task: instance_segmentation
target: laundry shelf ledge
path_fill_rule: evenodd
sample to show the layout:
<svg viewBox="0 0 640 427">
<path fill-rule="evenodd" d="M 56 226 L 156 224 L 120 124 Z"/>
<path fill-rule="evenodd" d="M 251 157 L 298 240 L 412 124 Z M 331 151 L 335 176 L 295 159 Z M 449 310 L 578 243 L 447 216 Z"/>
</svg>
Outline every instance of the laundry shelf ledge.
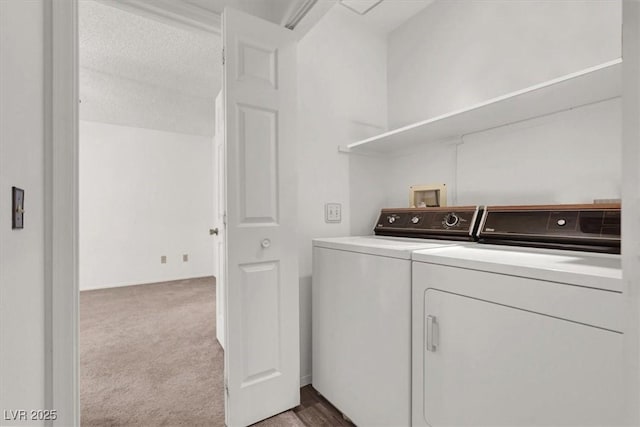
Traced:
<svg viewBox="0 0 640 427">
<path fill-rule="evenodd" d="M 339 152 L 358 153 L 388 153 L 448 139 L 458 138 L 465 135 L 587 105 L 621 96 L 622 88 L 621 76 L 622 59 L 618 58 L 601 64 L 476 104 L 472 106 L 435 117 L 340 147 Z"/>
</svg>

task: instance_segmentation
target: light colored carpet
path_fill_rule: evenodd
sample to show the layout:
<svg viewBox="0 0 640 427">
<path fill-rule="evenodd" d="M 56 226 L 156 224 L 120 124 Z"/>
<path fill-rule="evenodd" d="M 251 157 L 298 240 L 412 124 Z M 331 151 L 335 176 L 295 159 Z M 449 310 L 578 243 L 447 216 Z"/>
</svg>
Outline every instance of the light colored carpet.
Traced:
<svg viewBox="0 0 640 427">
<path fill-rule="evenodd" d="M 224 426 L 223 351 L 215 337 L 216 320 L 215 311 L 215 279 L 211 277 L 153 284 L 80 292 L 80 363 L 81 425 L 86 426 Z M 330 403 L 325 400 L 309 385 L 301 389 L 301 406 L 258 423 L 254 427 L 350 426 Z"/>
<path fill-rule="evenodd" d="M 215 337 L 215 278 L 208 278 L 80 292 L 80 350 L 81 422 L 83 426 L 224 426 L 223 375 L 223 351 Z"/>
</svg>

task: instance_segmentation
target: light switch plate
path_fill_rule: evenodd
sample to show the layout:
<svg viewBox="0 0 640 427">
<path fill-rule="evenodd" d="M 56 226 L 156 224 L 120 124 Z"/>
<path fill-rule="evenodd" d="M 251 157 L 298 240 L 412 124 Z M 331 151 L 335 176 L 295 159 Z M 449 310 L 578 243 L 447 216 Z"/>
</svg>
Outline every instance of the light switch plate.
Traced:
<svg viewBox="0 0 640 427">
<path fill-rule="evenodd" d="M 340 203 L 325 203 L 325 222 L 330 223 L 341 223 L 341 213 L 342 209 Z"/>
<path fill-rule="evenodd" d="M 12 186 L 12 229 L 23 229 L 24 225 L 24 190 Z"/>
</svg>

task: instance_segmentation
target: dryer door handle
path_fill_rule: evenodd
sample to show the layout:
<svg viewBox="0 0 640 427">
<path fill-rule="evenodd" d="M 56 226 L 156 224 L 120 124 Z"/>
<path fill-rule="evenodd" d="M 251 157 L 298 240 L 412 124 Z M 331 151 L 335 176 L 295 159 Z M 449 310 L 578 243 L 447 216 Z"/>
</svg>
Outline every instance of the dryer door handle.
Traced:
<svg viewBox="0 0 640 427">
<path fill-rule="evenodd" d="M 436 316 L 427 315 L 425 325 L 425 335 L 426 349 L 431 352 L 435 352 L 439 343 L 439 330 Z"/>
</svg>

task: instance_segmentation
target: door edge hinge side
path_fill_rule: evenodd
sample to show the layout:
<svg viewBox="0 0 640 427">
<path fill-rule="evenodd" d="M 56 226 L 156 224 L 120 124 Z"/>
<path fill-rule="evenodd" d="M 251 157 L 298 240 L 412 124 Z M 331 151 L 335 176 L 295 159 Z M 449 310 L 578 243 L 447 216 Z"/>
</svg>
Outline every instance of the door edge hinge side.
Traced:
<svg viewBox="0 0 640 427">
<path fill-rule="evenodd" d="M 223 46 L 222 51 L 222 65 L 225 65 L 225 50 Z"/>
</svg>

